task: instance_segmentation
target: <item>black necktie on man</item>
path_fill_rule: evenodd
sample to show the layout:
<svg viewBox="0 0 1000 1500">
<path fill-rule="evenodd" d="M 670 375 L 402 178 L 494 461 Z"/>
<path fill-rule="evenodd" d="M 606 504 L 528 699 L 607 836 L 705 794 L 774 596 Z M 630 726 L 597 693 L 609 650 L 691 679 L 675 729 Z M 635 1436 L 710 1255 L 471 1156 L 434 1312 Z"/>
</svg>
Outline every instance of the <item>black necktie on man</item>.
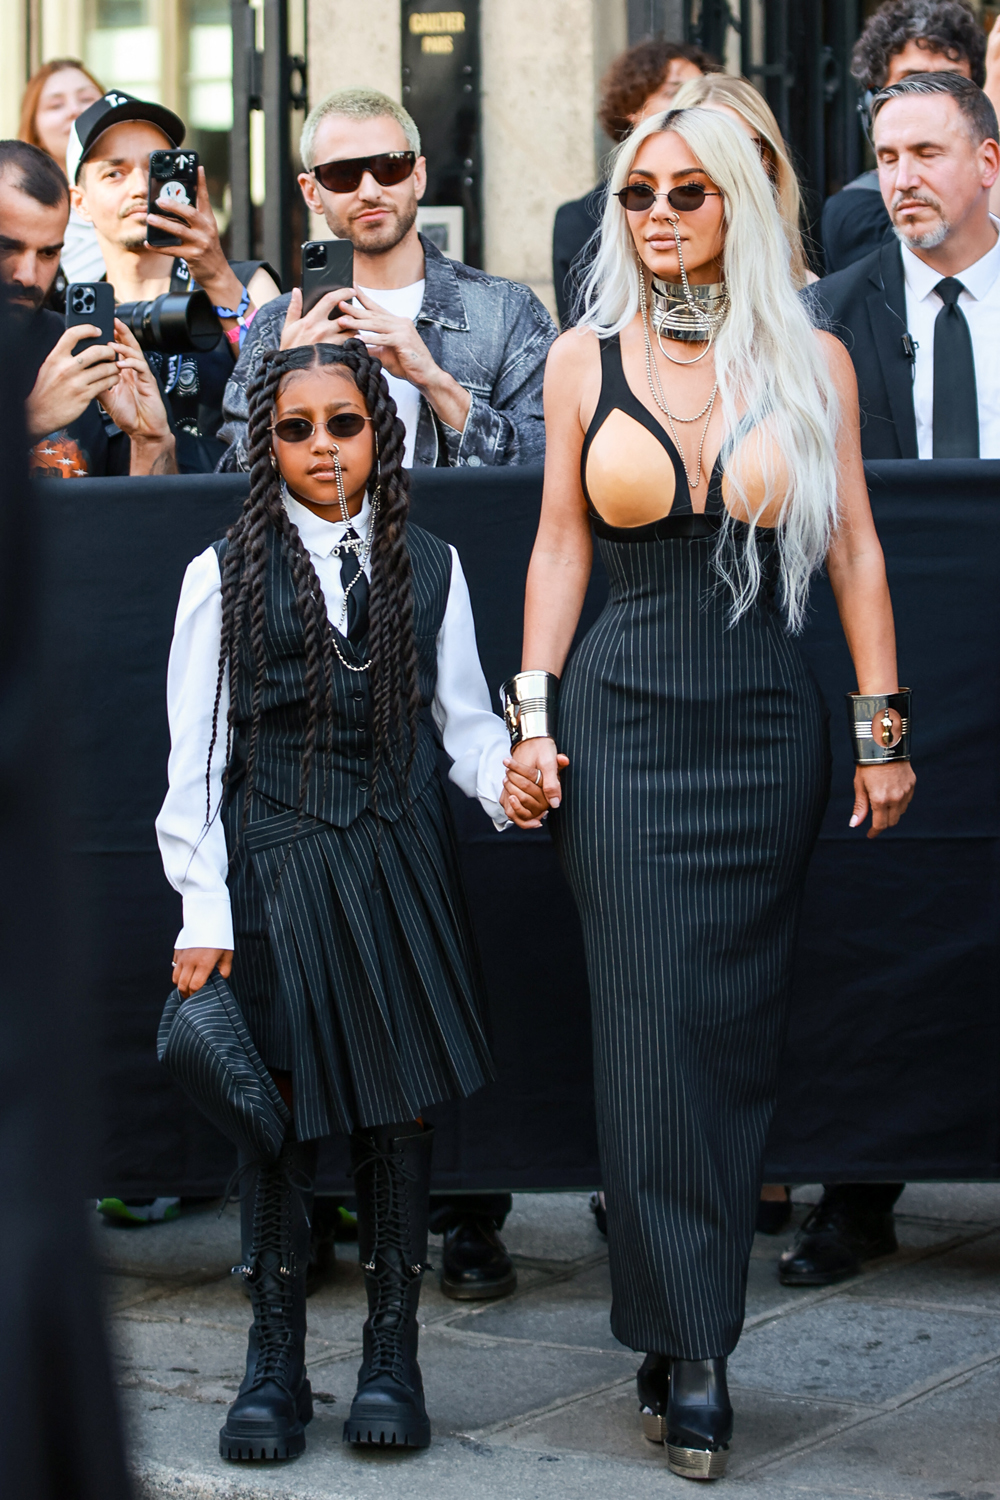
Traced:
<svg viewBox="0 0 1000 1500">
<path fill-rule="evenodd" d="M 935 319 L 933 363 L 933 421 L 932 454 L 933 458 L 979 458 L 979 424 L 975 366 L 970 330 L 965 316 L 958 304 L 958 298 L 965 288 L 957 278 L 948 277 L 941 280 L 934 289 L 945 303 Z"/>
</svg>

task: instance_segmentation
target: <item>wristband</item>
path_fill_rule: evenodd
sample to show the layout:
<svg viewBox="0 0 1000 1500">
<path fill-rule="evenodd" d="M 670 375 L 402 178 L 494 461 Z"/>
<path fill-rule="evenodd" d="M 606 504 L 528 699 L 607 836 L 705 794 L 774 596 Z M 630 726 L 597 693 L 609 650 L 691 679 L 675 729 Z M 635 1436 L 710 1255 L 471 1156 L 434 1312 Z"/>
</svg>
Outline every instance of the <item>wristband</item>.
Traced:
<svg viewBox="0 0 1000 1500">
<path fill-rule="evenodd" d="M 258 309 L 253 308 L 246 317 L 240 317 L 235 327 L 225 331 L 225 337 L 232 344 L 237 344 L 241 350 Z"/>
<path fill-rule="evenodd" d="M 860 765 L 878 764 L 910 760 L 911 691 L 907 687 L 890 694 L 871 694 L 847 693 L 846 698 L 855 762 Z"/>
<path fill-rule="evenodd" d="M 241 319 L 246 313 L 250 303 L 250 297 L 248 289 L 244 284 L 241 289 L 241 296 L 238 308 L 232 309 L 219 306 L 214 306 L 214 312 L 221 318 L 232 318 Z"/>
<path fill-rule="evenodd" d="M 512 748 L 523 740 L 541 737 L 555 738 L 555 727 L 559 679 L 549 671 L 529 670 L 515 674 L 501 687 L 501 699 Z"/>
</svg>

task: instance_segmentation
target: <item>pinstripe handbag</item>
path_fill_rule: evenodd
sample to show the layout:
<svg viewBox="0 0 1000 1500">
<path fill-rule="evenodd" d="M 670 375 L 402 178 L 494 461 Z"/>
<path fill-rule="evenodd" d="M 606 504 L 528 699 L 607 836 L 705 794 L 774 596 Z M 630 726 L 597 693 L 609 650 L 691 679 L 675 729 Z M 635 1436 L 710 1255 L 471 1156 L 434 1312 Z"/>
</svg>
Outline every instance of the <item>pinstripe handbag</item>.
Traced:
<svg viewBox="0 0 1000 1500">
<path fill-rule="evenodd" d="M 158 1028 L 157 1057 L 199 1108 L 224 1135 L 254 1160 L 276 1161 L 293 1119 L 256 1049 L 229 986 L 216 970 L 201 989 L 184 1001 L 175 987 L 168 999 Z"/>
</svg>

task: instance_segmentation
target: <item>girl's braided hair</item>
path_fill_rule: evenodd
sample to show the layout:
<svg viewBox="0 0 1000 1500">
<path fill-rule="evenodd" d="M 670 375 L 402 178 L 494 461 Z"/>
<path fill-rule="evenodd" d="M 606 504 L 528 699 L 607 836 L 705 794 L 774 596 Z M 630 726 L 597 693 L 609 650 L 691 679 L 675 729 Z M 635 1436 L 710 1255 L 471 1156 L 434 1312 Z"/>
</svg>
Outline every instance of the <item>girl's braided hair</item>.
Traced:
<svg viewBox="0 0 1000 1500">
<path fill-rule="evenodd" d="M 326 751 L 332 749 L 333 685 L 339 668 L 321 586 L 309 555 L 283 503 L 280 476 L 272 463 L 271 423 L 281 380 L 290 372 L 339 364 L 351 372 L 371 416 L 377 456 L 368 484 L 371 496 L 379 485 L 379 507 L 369 524 L 373 526 L 368 642 L 373 718 L 372 805 L 377 814 L 379 770 L 387 764 L 399 793 L 405 794 L 416 745 L 421 700 L 414 633 L 411 566 L 405 538 L 409 501 L 408 475 L 402 467 L 404 431 L 378 361 L 359 340 L 265 352 L 249 387 L 247 444 L 251 468 L 250 491 L 240 516 L 227 534 L 228 546 L 222 566 L 222 619 L 220 653 L 206 783 L 210 791 L 210 771 L 226 667 L 231 675 L 227 735 L 227 777 L 231 760 L 240 670 L 253 670 L 251 719 L 245 771 L 244 819 L 252 791 L 265 669 L 264 644 L 265 584 L 268 556 L 281 556 L 290 568 L 305 645 L 308 715 L 300 778 L 299 809 L 304 805 L 322 724 Z"/>
</svg>

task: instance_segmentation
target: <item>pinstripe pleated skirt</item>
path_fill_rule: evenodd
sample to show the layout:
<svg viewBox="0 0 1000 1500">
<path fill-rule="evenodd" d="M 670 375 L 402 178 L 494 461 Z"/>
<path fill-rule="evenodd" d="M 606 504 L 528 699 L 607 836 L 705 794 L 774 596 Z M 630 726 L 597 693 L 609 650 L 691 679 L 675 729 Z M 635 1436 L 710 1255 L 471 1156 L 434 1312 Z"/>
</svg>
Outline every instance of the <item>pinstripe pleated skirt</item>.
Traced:
<svg viewBox="0 0 1000 1500">
<path fill-rule="evenodd" d="M 240 796 L 227 809 L 227 837 L 232 858 L 229 882 L 236 930 L 232 988 L 265 1064 L 292 1073 L 295 1126 L 300 1140 L 413 1118 L 434 1102 L 469 1095 L 493 1075 L 484 1033 L 481 977 L 460 875 L 449 809 L 438 776 L 432 776 L 408 815 L 380 825 L 369 809 L 344 828 L 278 806 L 254 791 L 247 825 L 243 825 Z"/>
<path fill-rule="evenodd" d="M 814 680 L 765 595 L 733 628 L 712 562 L 714 537 L 652 537 L 642 540 L 600 539 L 611 586 L 608 605 L 569 663 L 561 689 L 559 746 L 571 758 L 553 831 L 581 914 L 592 997 L 599 1138 L 608 1214 L 613 1333 L 629 1347 L 691 1359 L 726 1355 L 741 1332 L 765 1136 L 774 1106 L 779 1055 L 786 1028 L 793 946 L 803 880 L 828 793 L 829 755 L 823 704 Z"/>
</svg>

